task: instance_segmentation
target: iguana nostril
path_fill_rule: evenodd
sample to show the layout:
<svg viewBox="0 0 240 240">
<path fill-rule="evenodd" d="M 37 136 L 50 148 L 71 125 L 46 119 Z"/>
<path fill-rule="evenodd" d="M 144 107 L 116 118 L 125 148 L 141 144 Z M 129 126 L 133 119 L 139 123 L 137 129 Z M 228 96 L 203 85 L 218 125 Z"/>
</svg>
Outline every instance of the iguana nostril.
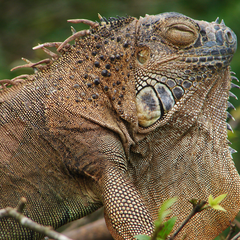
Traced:
<svg viewBox="0 0 240 240">
<path fill-rule="evenodd" d="M 226 33 L 226 40 L 230 43 L 231 43 L 235 40 L 234 39 L 232 35 L 231 31 L 228 30 Z"/>
</svg>

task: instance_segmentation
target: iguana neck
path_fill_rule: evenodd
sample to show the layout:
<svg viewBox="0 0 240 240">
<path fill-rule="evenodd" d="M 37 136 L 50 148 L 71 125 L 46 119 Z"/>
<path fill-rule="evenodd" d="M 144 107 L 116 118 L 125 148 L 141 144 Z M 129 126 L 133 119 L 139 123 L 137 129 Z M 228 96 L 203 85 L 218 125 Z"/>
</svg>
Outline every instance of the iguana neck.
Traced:
<svg viewBox="0 0 240 240">
<path fill-rule="evenodd" d="M 147 134 L 140 134 L 136 135 L 136 145 L 131 148 L 131 161 L 129 164 L 131 175 L 137 177 L 133 179 L 140 189 L 144 189 L 142 193 L 145 197 L 152 195 L 151 188 L 158 192 L 166 191 L 168 193 L 158 199 L 152 196 L 155 202 L 155 206 L 151 205 L 149 209 L 153 208 L 156 213 L 163 200 L 175 196 L 188 196 L 189 199 L 199 197 L 205 199 L 211 194 L 215 195 L 220 191 L 221 185 L 225 180 L 221 175 L 222 171 L 229 172 L 233 168 L 232 164 L 222 164 L 230 161 L 231 156 L 229 151 L 227 142 L 226 113 L 229 85 L 229 70 L 222 73 L 219 78 L 214 78 L 215 83 L 204 84 L 204 91 L 200 87 L 194 94 L 190 94 L 178 105 L 178 111 L 173 108 L 172 113 L 166 121 L 163 126 L 158 126 L 151 132 Z M 141 160 L 138 159 L 141 154 Z M 203 189 L 200 193 L 201 187 Z M 225 189 L 222 191 L 229 191 Z"/>
</svg>

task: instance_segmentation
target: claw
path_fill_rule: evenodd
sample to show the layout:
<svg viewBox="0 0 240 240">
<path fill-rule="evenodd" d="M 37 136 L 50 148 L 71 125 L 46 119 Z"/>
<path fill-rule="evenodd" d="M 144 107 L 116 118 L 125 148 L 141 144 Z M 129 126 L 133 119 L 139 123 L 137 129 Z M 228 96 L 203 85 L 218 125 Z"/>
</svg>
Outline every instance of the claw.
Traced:
<svg viewBox="0 0 240 240">
<path fill-rule="evenodd" d="M 57 49 L 58 52 L 69 42 L 77 38 L 82 37 L 88 35 L 90 35 L 90 30 L 83 30 L 78 32 L 77 32 L 68 38 L 63 42 L 61 44 Z"/>
</svg>

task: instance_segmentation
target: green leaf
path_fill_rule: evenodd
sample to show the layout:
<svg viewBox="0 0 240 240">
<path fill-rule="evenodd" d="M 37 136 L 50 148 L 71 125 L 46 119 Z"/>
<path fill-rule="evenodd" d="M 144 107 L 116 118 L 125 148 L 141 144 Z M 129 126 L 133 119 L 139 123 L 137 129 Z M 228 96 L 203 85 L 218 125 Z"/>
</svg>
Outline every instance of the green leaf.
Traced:
<svg viewBox="0 0 240 240">
<path fill-rule="evenodd" d="M 177 201 L 177 197 L 175 197 L 165 200 L 161 206 L 160 211 L 159 209 L 158 220 L 154 223 L 159 226 L 163 221 L 165 217 L 169 215 L 171 212 L 171 210 L 169 208 Z"/>
<path fill-rule="evenodd" d="M 218 210 L 226 212 L 226 211 L 222 206 L 218 205 L 214 205 L 213 207 L 212 205 L 212 208 Z"/>
<path fill-rule="evenodd" d="M 214 200 L 214 202 L 218 203 L 217 204 L 221 203 L 221 202 L 227 195 L 228 194 L 224 194 L 217 196 Z"/>
<path fill-rule="evenodd" d="M 177 200 L 177 197 L 175 197 L 165 200 L 161 206 L 160 210 L 164 211 L 171 207 Z"/>
<path fill-rule="evenodd" d="M 158 236 L 164 239 L 166 239 L 167 236 L 171 233 L 176 221 L 177 217 L 176 216 L 172 218 L 165 222 L 164 223 L 164 227 L 159 231 Z"/>
<path fill-rule="evenodd" d="M 208 199 L 208 203 L 211 205 L 215 205 L 213 203 L 213 198 L 211 194 L 210 194 Z"/>
<path fill-rule="evenodd" d="M 214 209 L 223 211 L 227 211 L 226 210 L 218 204 L 220 203 L 221 203 L 221 202 L 227 195 L 228 194 L 223 194 L 221 195 L 220 195 L 217 197 L 213 199 L 212 195 L 209 195 L 208 202 L 211 208 L 212 207 Z"/>
<path fill-rule="evenodd" d="M 209 197 L 208 202 L 210 206 L 218 205 L 220 202 L 221 204 L 221 202 L 227 195 L 228 194 L 224 194 L 220 195 L 214 199 L 213 198 L 211 194 Z"/>
<path fill-rule="evenodd" d="M 149 240 L 152 238 L 146 235 L 138 235 L 133 237 L 138 240 Z"/>
</svg>

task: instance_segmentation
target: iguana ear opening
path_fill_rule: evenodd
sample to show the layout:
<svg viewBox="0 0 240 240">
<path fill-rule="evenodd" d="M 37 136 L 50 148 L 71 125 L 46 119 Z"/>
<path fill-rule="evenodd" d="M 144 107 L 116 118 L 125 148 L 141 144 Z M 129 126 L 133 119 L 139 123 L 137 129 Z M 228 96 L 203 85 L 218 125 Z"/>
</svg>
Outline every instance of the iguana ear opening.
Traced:
<svg viewBox="0 0 240 240">
<path fill-rule="evenodd" d="M 160 104 L 159 100 L 152 87 L 148 86 L 150 87 L 146 87 L 141 91 L 137 94 L 136 98 L 137 114 L 139 125 L 143 127 L 148 127 L 155 123 L 161 116 L 162 113 L 161 108 L 162 108 Z"/>
</svg>

